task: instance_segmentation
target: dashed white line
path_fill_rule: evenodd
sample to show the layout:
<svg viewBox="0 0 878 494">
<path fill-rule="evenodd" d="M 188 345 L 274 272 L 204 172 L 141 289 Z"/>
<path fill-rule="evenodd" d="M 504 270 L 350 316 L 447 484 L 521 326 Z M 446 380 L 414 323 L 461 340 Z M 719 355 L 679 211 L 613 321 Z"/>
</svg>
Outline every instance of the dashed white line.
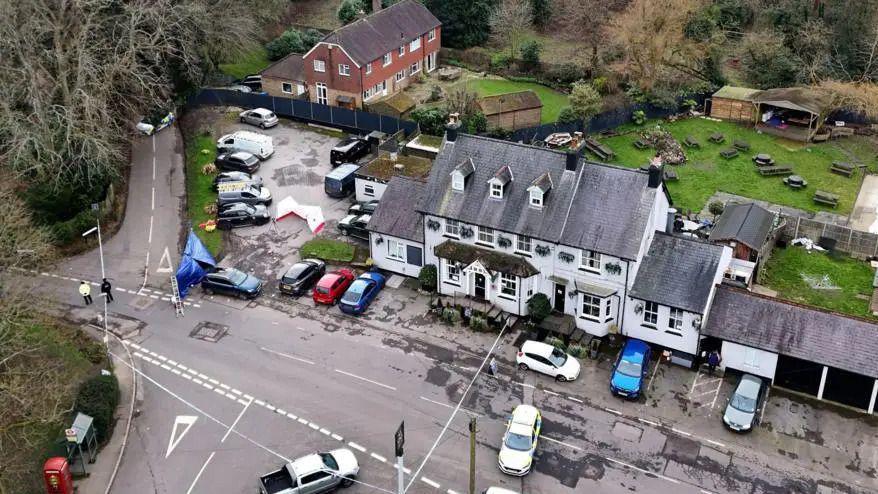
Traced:
<svg viewBox="0 0 878 494">
<path fill-rule="evenodd" d="M 238 390 L 234 388 L 231 388 L 230 391 L 235 394 L 237 395 L 241 395 L 242 394 L 241 391 Z"/>
<path fill-rule="evenodd" d="M 224 389 L 229 390 L 231 389 L 230 386 L 227 385 L 223 383 L 219 383 L 220 387 L 222 387 Z"/>
<path fill-rule="evenodd" d="M 573 397 L 569 397 L 569 395 L 567 398 L 572 401 L 582 404 L 584 403 L 584 401 Z"/>
<path fill-rule="evenodd" d="M 202 383 L 203 387 L 205 387 L 207 389 L 212 390 L 214 389 L 213 386 L 207 383 Z"/>
<path fill-rule="evenodd" d="M 430 485 L 430 486 L 438 489 L 440 486 L 440 484 L 426 477 L 422 477 L 419 479 L 428 485 Z"/>
<path fill-rule="evenodd" d="M 223 437 L 220 443 L 223 443 L 239 421 L 247 410 L 252 402 L 251 401 L 243 408 L 235 420 L 230 426 Z"/>
<path fill-rule="evenodd" d="M 171 369 L 171 367 L 165 364 L 161 364 L 161 367 L 162 369 L 170 371 Z"/>
<path fill-rule="evenodd" d="M 300 417 L 300 418 L 297 419 L 298 422 L 304 425 L 306 425 L 310 422 L 308 420 Z"/>
<path fill-rule="evenodd" d="M 638 421 L 656 427 L 661 427 L 661 425 L 660 423 L 641 418 L 638 418 Z"/>
<path fill-rule="evenodd" d="M 560 396 L 560 394 L 546 389 L 542 389 L 542 392 L 549 395 L 556 396 Z"/>
<path fill-rule="evenodd" d="M 692 435 L 691 433 L 672 427 L 671 429 L 672 431 L 687 437 L 691 437 Z"/>
<path fill-rule="evenodd" d="M 309 422 L 308 426 L 312 429 L 315 430 L 319 430 L 320 428 L 321 427 L 317 424 L 312 422 Z"/>
<path fill-rule="evenodd" d="M 366 448 L 363 447 L 356 443 L 352 442 L 348 442 L 347 445 L 354 449 L 355 449 L 361 452 L 366 452 Z"/>
<path fill-rule="evenodd" d="M 199 373 L 198 372 L 198 377 L 203 380 L 208 380 L 208 377 L 206 375 Z"/>
<path fill-rule="evenodd" d="M 535 387 L 536 386 L 521 382 L 516 383 L 520 385 L 523 387 L 532 388 L 530 389 L 535 389 Z"/>
<path fill-rule="evenodd" d="M 550 437 L 544 436 L 543 434 L 542 439 L 562 445 L 575 450 L 580 451 L 583 449 L 579 447 Z"/>
<path fill-rule="evenodd" d="M 341 442 L 342 440 L 343 442 L 343 437 L 337 434 L 333 433 L 332 432 L 331 437 L 334 439 Z"/>
<path fill-rule="evenodd" d="M 286 415 L 287 412 L 285 410 L 278 408 L 274 411 L 279 414 L 282 415 Z"/>
<path fill-rule="evenodd" d="M 343 371 L 339 369 L 335 369 L 335 372 L 367 382 L 395 391 L 397 390 L 397 388 L 363 377 L 358 375 Z"/>
<path fill-rule="evenodd" d="M 328 436 L 332 433 L 330 431 L 324 428 L 320 428 L 319 432 L 320 431 L 323 434 Z"/>
<path fill-rule="evenodd" d="M 373 458 L 383 463 L 387 462 L 386 458 L 373 452 L 369 455 Z"/>
<path fill-rule="evenodd" d="M 665 480 L 676 484 L 680 484 L 679 480 L 640 468 L 635 466 L 609 457 L 605 457 L 606 460 L 610 462 L 615 463 L 622 466 L 645 474 L 651 476 Z"/>
<path fill-rule="evenodd" d="M 455 491 L 451 489 L 448 489 L 446 492 L 446 494 L 460 494 Z"/>
<path fill-rule="evenodd" d="M 608 408 L 604 408 L 604 410 L 610 413 L 617 414 L 615 415 L 621 416 L 623 415 L 622 412 L 612 409 Z"/>
<path fill-rule="evenodd" d="M 180 370 L 176 369 L 171 369 L 171 372 L 177 375 L 181 375 L 182 374 Z"/>
<path fill-rule="evenodd" d="M 286 416 L 292 420 L 297 420 L 298 418 L 296 415 L 288 412 L 286 415 Z"/>
<path fill-rule="evenodd" d="M 216 379 L 210 378 L 208 380 L 211 384 L 218 385 L 219 385 L 219 383 Z"/>
<path fill-rule="evenodd" d="M 305 363 L 310 365 L 314 365 L 316 364 L 312 361 L 291 355 L 284 353 L 272 350 L 264 347 L 260 347 L 261 350 L 274 354 L 290 359 Z"/>
<path fill-rule="evenodd" d="M 411 470 L 409 468 L 405 467 L 403 467 L 403 472 L 407 474 L 411 474 Z M 397 469 L 397 470 L 399 469 L 399 465 L 397 464 L 393 464 L 393 467 Z"/>
<path fill-rule="evenodd" d="M 275 411 L 276 409 L 276 407 L 270 404 L 265 404 L 264 406 L 269 410 L 271 411 Z"/>
<path fill-rule="evenodd" d="M 724 448 L 726 447 L 726 445 L 720 442 L 705 438 L 705 441 L 711 444 Z"/>
<path fill-rule="evenodd" d="M 265 406 L 265 402 L 261 401 L 263 400 L 254 400 L 254 404 L 255 403 L 260 406 Z"/>
</svg>

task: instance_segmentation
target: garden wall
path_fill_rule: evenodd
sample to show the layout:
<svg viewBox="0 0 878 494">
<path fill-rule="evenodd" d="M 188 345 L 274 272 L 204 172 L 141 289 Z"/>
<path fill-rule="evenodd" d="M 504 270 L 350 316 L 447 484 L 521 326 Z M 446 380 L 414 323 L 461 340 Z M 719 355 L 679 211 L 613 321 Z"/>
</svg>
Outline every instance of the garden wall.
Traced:
<svg viewBox="0 0 878 494">
<path fill-rule="evenodd" d="M 782 231 L 782 239 L 788 242 L 796 238 L 806 237 L 817 244 L 822 237 L 836 240 L 835 249 L 845 253 L 854 258 L 863 260 L 878 256 L 878 234 L 859 231 L 843 226 L 826 223 L 810 219 L 780 214 L 786 223 Z"/>
</svg>

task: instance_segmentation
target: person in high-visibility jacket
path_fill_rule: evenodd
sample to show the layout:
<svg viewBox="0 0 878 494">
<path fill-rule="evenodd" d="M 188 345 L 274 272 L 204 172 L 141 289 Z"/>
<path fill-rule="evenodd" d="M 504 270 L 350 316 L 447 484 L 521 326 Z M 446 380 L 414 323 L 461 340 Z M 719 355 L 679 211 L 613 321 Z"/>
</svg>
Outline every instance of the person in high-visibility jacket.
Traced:
<svg viewBox="0 0 878 494">
<path fill-rule="evenodd" d="M 79 287 L 79 292 L 84 298 L 85 305 L 88 305 L 92 303 L 92 298 L 90 293 L 91 289 L 90 285 L 85 281 L 82 281 Z"/>
</svg>

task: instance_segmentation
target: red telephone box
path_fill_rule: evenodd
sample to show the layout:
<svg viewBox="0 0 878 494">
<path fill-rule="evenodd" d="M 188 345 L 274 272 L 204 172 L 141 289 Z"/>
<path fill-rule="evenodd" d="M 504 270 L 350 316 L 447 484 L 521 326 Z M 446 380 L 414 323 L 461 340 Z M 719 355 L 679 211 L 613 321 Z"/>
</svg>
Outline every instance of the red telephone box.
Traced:
<svg viewBox="0 0 878 494">
<path fill-rule="evenodd" d="M 62 457 L 53 457 L 46 460 L 43 469 L 44 478 L 47 494 L 73 494 L 74 490 L 73 482 L 68 461 Z"/>
</svg>

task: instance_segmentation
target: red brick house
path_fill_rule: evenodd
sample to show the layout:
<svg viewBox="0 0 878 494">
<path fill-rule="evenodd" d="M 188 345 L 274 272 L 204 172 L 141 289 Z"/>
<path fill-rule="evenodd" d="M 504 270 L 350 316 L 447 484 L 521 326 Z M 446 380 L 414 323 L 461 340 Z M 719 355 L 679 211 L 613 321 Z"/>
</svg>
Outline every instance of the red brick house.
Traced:
<svg viewBox="0 0 878 494">
<path fill-rule="evenodd" d="M 299 81 L 305 81 L 311 102 L 361 109 L 363 101 L 373 101 L 400 91 L 408 85 L 412 77 L 436 70 L 441 34 L 441 23 L 424 5 L 415 0 L 405 0 L 368 15 L 332 32 L 302 56 L 302 64 L 293 64 L 289 58 L 276 62 L 297 69 L 288 74 L 271 66 L 263 72 L 263 87 L 274 96 L 292 96 L 284 90 L 276 94 L 273 88 L 285 87 L 289 89 Z"/>
</svg>

